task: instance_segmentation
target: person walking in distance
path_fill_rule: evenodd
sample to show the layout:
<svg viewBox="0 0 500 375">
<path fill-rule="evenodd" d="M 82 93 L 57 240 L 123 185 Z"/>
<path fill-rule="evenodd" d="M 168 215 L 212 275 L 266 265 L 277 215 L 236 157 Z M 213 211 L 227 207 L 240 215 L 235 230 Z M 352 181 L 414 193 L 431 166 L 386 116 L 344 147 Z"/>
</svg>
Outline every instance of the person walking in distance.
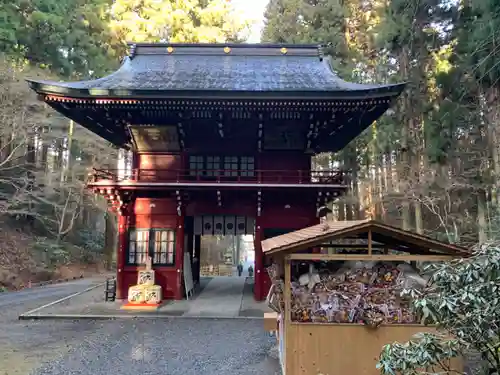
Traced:
<svg viewBox="0 0 500 375">
<path fill-rule="evenodd" d="M 243 266 L 240 262 L 237 267 L 238 275 L 239 276 L 241 277 L 242 276 Z"/>
</svg>

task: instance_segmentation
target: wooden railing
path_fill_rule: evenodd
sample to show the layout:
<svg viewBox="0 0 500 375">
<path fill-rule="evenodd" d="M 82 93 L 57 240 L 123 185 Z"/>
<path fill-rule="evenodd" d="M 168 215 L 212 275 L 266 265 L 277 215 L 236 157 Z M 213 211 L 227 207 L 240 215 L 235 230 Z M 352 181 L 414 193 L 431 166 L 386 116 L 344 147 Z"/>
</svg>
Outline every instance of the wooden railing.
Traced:
<svg viewBox="0 0 500 375">
<path fill-rule="evenodd" d="M 104 170 L 94 169 L 91 179 L 91 184 L 102 181 L 119 182 L 127 181 L 144 182 L 165 182 L 182 183 L 191 182 L 208 183 L 213 182 L 236 183 L 259 183 L 282 184 L 324 184 L 343 185 L 347 183 L 346 178 L 347 172 L 338 169 L 334 170 L 311 171 L 305 170 L 253 170 L 251 171 L 239 170 L 164 170 L 136 169 L 131 171 L 119 170 Z"/>
</svg>

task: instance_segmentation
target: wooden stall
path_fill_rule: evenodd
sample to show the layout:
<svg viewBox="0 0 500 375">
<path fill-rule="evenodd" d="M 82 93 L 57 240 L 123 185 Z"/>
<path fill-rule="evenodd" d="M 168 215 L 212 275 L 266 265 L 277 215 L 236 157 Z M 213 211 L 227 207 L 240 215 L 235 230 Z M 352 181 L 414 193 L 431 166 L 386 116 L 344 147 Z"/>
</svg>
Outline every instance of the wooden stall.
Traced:
<svg viewBox="0 0 500 375">
<path fill-rule="evenodd" d="M 418 324 L 419 318 L 412 315 L 408 300 L 402 301 L 400 292 L 410 279 L 423 287 L 426 275 L 417 274 L 422 262 L 439 262 L 470 255 L 466 249 L 436 241 L 432 239 L 370 220 L 340 222 L 327 222 L 263 241 L 262 246 L 266 255 L 272 258 L 273 265 L 269 270 L 273 285 L 267 301 L 276 312 L 274 325 L 270 322 L 274 317 L 269 313 L 265 322 L 267 330 L 277 330 L 283 374 L 290 375 L 350 375 L 374 375 L 379 373 L 376 366 L 382 346 L 396 341 L 405 342 L 418 332 L 434 331 L 435 327 Z M 347 298 L 349 288 L 359 288 L 357 297 Z M 458 358 L 451 366 L 457 369 L 462 365 Z M 310 254 L 312 248 L 321 253 Z M 349 307 L 341 308 L 343 304 L 349 302 Z M 310 269 L 305 275 L 301 270 Z M 359 268 L 345 268 L 349 265 Z"/>
</svg>

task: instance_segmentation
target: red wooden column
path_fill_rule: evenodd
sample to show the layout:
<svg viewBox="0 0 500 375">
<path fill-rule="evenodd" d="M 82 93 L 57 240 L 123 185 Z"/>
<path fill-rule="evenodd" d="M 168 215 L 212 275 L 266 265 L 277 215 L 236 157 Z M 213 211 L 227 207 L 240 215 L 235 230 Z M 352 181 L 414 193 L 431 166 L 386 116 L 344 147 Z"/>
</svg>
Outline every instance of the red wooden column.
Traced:
<svg viewBox="0 0 500 375">
<path fill-rule="evenodd" d="M 140 165 L 139 160 L 139 154 L 136 152 L 134 152 L 132 156 L 132 163 L 131 168 L 132 166 L 132 175 L 135 180 L 136 178 L 136 181 L 139 181 L 140 173 L 139 169 Z"/>
<path fill-rule="evenodd" d="M 176 238 L 176 246 L 175 253 L 176 261 L 175 259 L 176 276 L 175 295 L 175 300 L 183 300 L 183 293 L 182 286 L 184 253 L 184 245 L 185 235 L 184 220 L 185 218 L 184 213 L 184 209 L 182 209 L 181 214 L 177 219 Z"/>
<path fill-rule="evenodd" d="M 201 249 L 201 235 L 195 235 L 194 238 L 194 257 L 195 257 L 197 261 L 194 265 L 193 273 L 193 277 L 195 284 L 200 282 L 200 274 L 201 268 L 200 270 L 201 264 L 200 265 Z"/>
<path fill-rule="evenodd" d="M 259 217 L 258 219 L 257 217 L 255 225 L 254 245 L 255 255 L 255 260 L 254 281 L 255 279 L 254 288 L 254 296 L 255 300 L 259 301 L 263 299 L 262 294 L 264 277 L 263 272 L 264 272 L 263 265 L 263 254 L 262 250 L 261 243 L 263 236 L 262 227 L 261 229 Z"/>
<path fill-rule="evenodd" d="M 121 214 L 119 214 L 118 219 L 118 238 L 117 261 L 117 274 L 116 281 L 117 279 L 116 299 L 127 299 L 127 287 L 124 282 L 124 273 L 126 250 L 127 244 L 128 222 L 129 216 Z"/>
</svg>

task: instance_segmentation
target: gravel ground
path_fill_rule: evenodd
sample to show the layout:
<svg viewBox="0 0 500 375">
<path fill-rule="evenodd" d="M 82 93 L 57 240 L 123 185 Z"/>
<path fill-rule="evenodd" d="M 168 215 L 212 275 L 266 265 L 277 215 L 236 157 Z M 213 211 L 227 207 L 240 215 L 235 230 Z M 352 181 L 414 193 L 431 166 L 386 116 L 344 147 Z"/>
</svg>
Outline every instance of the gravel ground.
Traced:
<svg viewBox="0 0 500 375">
<path fill-rule="evenodd" d="M 241 320 L 227 320 L 164 319 L 160 320 L 109 321 L 95 322 L 74 322 L 75 327 L 85 327 L 79 344 L 71 348 L 65 355 L 52 359 L 33 372 L 33 375 L 67 375 L 71 374 L 92 375 L 117 374 L 124 375 L 140 373 L 146 375 L 160 374 L 207 375 L 246 375 L 261 374 L 270 375 L 279 374 L 279 365 L 277 360 L 269 357 L 269 352 L 274 343 L 274 338 L 267 336 L 263 329 L 261 321 Z M 95 331 L 90 335 L 84 336 L 88 330 Z"/>
<path fill-rule="evenodd" d="M 87 375 L 116 374 L 173 375 L 178 374 L 189 375 L 194 374 L 279 375 L 279 365 L 275 355 L 270 355 L 276 340 L 264 333 L 261 320 L 214 320 L 180 319 L 101 321 L 19 321 L 17 315 L 89 287 L 97 281 L 82 280 L 77 282 L 40 288 L 13 293 L 0 294 L 0 375 Z M 467 364 L 469 369 L 478 365 L 479 360 L 472 355 Z"/>
<path fill-rule="evenodd" d="M 84 375 L 117 374 L 124 375 L 141 373 L 145 375 L 196 374 L 260 374 L 271 375 L 278 374 L 279 363 L 267 355 L 275 340 L 267 336 L 262 327 L 262 321 L 173 319 L 149 320 L 95 321 L 88 320 L 72 321 L 19 321 L 18 316 L 22 313 L 87 288 L 98 281 L 82 280 L 77 282 L 32 289 L 14 293 L 0 293 L 0 375 Z"/>
</svg>

